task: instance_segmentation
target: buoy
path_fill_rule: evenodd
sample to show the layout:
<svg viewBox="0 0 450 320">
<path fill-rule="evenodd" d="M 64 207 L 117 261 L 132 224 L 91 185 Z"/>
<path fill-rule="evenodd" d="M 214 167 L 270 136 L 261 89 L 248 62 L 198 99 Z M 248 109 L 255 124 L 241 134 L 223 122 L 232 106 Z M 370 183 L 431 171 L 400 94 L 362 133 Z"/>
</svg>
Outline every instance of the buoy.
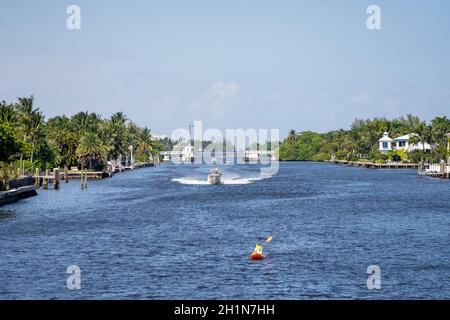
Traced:
<svg viewBox="0 0 450 320">
<path fill-rule="evenodd" d="M 250 256 L 250 259 L 253 260 L 263 260 L 265 258 L 264 255 L 261 254 L 256 252 L 252 252 Z"/>
</svg>

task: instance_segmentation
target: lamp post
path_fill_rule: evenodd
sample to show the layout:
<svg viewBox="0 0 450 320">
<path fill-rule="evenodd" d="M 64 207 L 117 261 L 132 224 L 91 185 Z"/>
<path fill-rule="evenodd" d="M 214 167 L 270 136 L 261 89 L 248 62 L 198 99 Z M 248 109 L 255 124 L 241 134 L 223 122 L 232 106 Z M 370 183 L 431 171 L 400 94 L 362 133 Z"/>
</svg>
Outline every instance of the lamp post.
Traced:
<svg viewBox="0 0 450 320">
<path fill-rule="evenodd" d="M 133 157 L 133 146 L 131 145 L 129 146 L 130 154 L 130 165 L 132 169 L 133 167 L 133 162 L 134 164 Z"/>
</svg>

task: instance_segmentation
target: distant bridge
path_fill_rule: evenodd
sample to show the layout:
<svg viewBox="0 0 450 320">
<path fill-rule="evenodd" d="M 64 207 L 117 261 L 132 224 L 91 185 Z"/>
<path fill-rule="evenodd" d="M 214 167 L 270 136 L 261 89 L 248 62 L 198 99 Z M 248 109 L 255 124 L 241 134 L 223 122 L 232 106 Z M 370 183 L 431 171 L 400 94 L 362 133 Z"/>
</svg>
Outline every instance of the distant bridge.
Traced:
<svg viewBox="0 0 450 320">
<path fill-rule="evenodd" d="M 213 159 L 229 161 L 234 160 L 242 160 L 245 162 L 260 162 L 262 159 L 266 161 L 273 161 L 277 160 L 276 152 L 271 150 L 263 151 L 265 150 L 245 151 L 235 151 L 213 152 L 211 154 L 200 152 L 201 151 L 195 152 L 186 148 L 179 151 L 163 151 L 159 153 L 163 158 L 164 161 L 176 160 L 182 162 L 194 162 L 194 159 Z"/>
</svg>

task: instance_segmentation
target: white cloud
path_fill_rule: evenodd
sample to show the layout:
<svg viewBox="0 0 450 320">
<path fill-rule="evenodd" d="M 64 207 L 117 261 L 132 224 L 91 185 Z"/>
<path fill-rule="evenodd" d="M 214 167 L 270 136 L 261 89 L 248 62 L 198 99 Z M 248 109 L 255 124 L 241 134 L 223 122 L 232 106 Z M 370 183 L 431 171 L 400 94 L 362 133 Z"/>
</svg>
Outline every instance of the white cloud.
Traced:
<svg viewBox="0 0 450 320">
<path fill-rule="evenodd" d="M 234 82 L 225 83 L 223 82 L 217 82 L 210 88 L 209 93 L 212 99 L 216 99 L 225 100 L 233 98 L 239 95 L 240 91 L 240 87 L 238 83 Z"/>
<path fill-rule="evenodd" d="M 216 117 L 220 117 L 224 115 L 225 111 L 233 107 L 233 100 L 239 96 L 241 92 L 241 88 L 237 82 L 224 82 L 220 81 L 213 84 L 205 94 L 196 101 L 194 101 L 191 105 L 195 111 L 207 112 L 211 114 Z"/>
<path fill-rule="evenodd" d="M 369 94 L 365 91 L 361 91 L 352 96 L 348 101 L 354 104 L 366 104 L 370 102 L 371 98 Z"/>
</svg>

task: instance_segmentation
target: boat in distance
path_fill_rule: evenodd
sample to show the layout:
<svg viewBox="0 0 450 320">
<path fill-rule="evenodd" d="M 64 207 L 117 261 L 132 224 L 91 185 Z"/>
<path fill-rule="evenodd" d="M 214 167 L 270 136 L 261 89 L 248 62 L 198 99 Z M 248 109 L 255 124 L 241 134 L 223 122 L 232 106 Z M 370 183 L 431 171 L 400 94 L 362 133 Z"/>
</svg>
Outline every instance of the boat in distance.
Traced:
<svg viewBox="0 0 450 320">
<path fill-rule="evenodd" d="M 213 168 L 215 169 L 210 170 L 208 176 L 208 183 L 212 185 L 217 185 L 221 183 L 221 178 L 223 175 L 223 173 L 217 168 Z"/>
</svg>

